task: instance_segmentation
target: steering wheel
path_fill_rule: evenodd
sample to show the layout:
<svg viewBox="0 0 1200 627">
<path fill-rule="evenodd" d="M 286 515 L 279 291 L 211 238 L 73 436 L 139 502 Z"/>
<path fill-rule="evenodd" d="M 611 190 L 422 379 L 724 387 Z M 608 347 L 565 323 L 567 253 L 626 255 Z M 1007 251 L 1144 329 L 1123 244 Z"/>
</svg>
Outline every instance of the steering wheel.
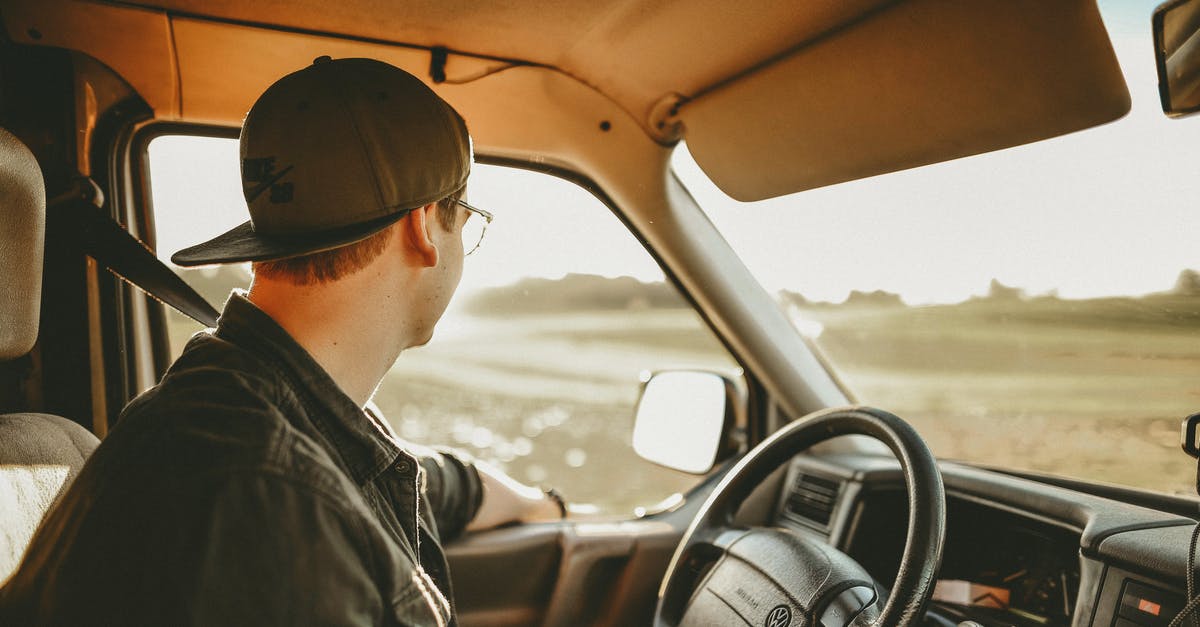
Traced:
<svg viewBox="0 0 1200 627">
<path fill-rule="evenodd" d="M 654 621 L 656 627 L 682 627 L 696 625 L 748 625 L 769 627 L 812 626 L 910 627 L 920 621 L 939 569 L 945 533 L 945 497 L 941 477 L 934 458 L 914 429 L 895 415 L 868 406 L 822 410 L 794 422 L 767 438 L 734 466 L 710 495 L 685 533 L 669 565 L 660 591 Z M 906 543 L 895 584 L 883 609 L 871 576 L 852 558 L 825 543 L 783 528 L 735 528 L 732 518 L 743 500 L 774 470 L 803 450 L 832 437 L 858 433 L 873 437 L 888 446 L 900 461 L 906 483 L 909 511 Z"/>
</svg>

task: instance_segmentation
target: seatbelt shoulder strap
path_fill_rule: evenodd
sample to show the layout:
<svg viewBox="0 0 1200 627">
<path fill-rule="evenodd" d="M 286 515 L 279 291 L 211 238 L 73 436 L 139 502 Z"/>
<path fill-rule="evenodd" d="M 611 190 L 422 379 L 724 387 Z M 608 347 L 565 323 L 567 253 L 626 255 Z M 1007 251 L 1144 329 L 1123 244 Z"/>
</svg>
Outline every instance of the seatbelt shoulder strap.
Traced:
<svg viewBox="0 0 1200 627">
<path fill-rule="evenodd" d="M 71 190 L 47 201 L 47 217 L 51 220 L 64 220 L 77 235 L 84 252 L 116 275 L 154 298 L 209 327 L 215 326 L 219 313 L 214 307 L 155 255 L 149 247 L 123 227 L 103 210 L 103 193 L 91 179 L 79 178 Z"/>
</svg>

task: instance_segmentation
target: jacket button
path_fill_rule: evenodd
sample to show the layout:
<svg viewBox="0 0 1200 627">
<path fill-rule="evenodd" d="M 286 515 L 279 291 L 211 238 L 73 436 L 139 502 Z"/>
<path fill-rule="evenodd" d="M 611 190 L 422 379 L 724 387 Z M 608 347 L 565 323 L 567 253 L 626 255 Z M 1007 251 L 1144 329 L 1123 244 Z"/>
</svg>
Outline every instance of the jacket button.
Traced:
<svg viewBox="0 0 1200 627">
<path fill-rule="evenodd" d="M 396 463 L 394 467 L 396 471 L 402 474 L 408 474 L 411 470 L 411 464 L 405 460 L 401 460 Z"/>
</svg>

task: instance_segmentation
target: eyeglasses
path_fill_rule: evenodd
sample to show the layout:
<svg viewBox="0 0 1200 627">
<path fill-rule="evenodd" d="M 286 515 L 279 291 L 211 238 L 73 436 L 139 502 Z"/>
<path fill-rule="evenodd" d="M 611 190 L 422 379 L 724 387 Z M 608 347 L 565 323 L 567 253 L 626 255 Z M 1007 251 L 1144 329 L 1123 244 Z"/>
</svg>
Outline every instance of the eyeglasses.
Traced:
<svg viewBox="0 0 1200 627">
<path fill-rule="evenodd" d="M 462 239 L 465 255 L 470 255 L 478 249 L 481 243 L 487 227 L 493 219 L 493 214 L 485 210 L 473 206 L 462 199 L 455 201 L 470 212 L 479 215 L 481 219 L 473 221 L 469 215 L 462 229 Z"/>
</svg>

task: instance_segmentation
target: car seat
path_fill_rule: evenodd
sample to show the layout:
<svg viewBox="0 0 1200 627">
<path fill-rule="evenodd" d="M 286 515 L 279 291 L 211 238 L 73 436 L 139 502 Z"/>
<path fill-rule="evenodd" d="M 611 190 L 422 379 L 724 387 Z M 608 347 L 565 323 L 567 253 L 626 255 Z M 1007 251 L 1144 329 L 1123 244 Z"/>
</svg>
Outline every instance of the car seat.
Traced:
<svg viewBox="0 0 1200 627">
<path fill-rule="evenodd" d="M 82 426 L 63 417 L 36 413 L 0 413 L 0 587 L 9 578 L 19 563 L 36 528 L 57 497 L 75 477 L 100 441 Z M 37 337 L 40 311 L 45 222 L 45 188 L 38 162 L 27 147 L 8 131 L 0 128 L 0 269 L 0 361 L 21 358 L 31 350 Z"/>
</svg>

